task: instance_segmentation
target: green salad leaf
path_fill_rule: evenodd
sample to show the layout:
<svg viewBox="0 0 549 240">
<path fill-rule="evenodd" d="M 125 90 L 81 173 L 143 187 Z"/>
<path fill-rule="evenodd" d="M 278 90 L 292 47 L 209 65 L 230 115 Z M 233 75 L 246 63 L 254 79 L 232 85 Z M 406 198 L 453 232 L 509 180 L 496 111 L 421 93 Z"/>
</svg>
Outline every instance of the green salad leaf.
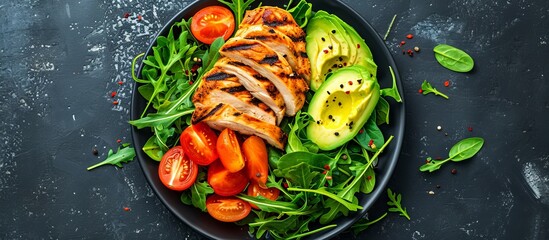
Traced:
<svg viewBox="0 0 549 240">
<path fill-rule="evenodd" d="M 87 168 L 88 171 L 98 167 L 101 166 L 109 164 L 111 165 L 115 165 L 121 168 L 123 167 L 122 163 L 127 163 L 134 160 L 135 155 L 136 157 L 135 149 L 131 147 L 128 147 L 128 145 L 123 145 L 121 148 L 120 146 L 115 154 L 111 148 L 108 153 L 107 158 L 103 161 Z"/>
</svg>

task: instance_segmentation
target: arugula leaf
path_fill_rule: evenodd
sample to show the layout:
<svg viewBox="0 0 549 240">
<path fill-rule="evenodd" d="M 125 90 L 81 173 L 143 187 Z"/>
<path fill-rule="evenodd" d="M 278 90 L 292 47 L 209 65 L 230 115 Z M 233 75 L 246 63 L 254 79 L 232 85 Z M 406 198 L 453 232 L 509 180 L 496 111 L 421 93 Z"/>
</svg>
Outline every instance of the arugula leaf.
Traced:
<svg viewBox="0 0 549 240">
<path fill-rule="evenodd" d="M 349 202 L 334 194 L 327 191 L 326 188 L 310 189 L 290 188 L 286 190 L 291 191 L 308 192 L 320 194 L 332 199 L 340 203 L 348 209 L 352 211 L 357 211 L 358 209 L 362 209 L 362 206 Z"/>
<path fill-rule="evenodd" d="M 194 109 L 189 109 L 189 110 L 172 113 L 162 113 L 164 112 L 156 113 L 150 113 L 145 117 L 137 120 L 129 121 L 130 124 L 140 129 L 147 127 L 154 127 L 161 126 L 168 127 L 176 120 L 187 114 L 192 114 L 194 111 Z"/>
<path fill-rule="evenodd" d="M 400 215 L 410 220 L 410 217 L 407 212 L 406 209 L 401 206 L 401 194 L 393 193 L 391 189 L 389 188 L 387 188 L 387 193 L 390 200 L 390 201 L 387 202 L 387 205 L 391 208 L 387 209 L 391 212 L 396 212 Z"/>
<path fill-rule="evenodd" d="M 239 29 L 239 26 L 243 19 L 243 16 L 245 12 L 248 8 L 250 4 L 254 2 L 254 0 L 231 0 L 231 2 L 226 1 L 222 0 L 217 0 L 220 2 L 224 4 L 230 8 L 233 11 L 235 19 L 235 29 Z"/>
<path fill-rule="evenodd" d="M 206 201 L 207 195 L 212 194 L 215 192 L 207 182 L 196 181 L 191 187 L 190 190 L 192 198 L 191 197 L 192 203 L 192 205 L 200 209 L 204 212 L 206 212 Z"/>
<path fill-rule="evenodd" d="M 107 157 L 105 160 L 99 163 L 94 165 L 87 168 L 88 171 L 103 165 L 112 164 L 110 165 L 115 165 L 121 168 L 123 167 L 121 163 L 127 163 L 133 160 L 136 155 L 135 150 L 134 148 L 130 147 L 125 147 L 123 145 L 121 149 L 120 146 L 115 154 L 111 148 L 109 151 Z"/>
<path fill-rule="evenodd" d="M 425 95 L 429 94 L 430 93 L 434 93 L 434 94 L 442 97 L 446 99 L 448 99 L 448 96 L 439 91 L 435 88 L 426 80 L 425 79 L 421 86 L 422 94 Z"/>
<path fill-rule="evenodd" d="M 371 221 L 367 221 L 369 220 L 363 218 L 359 220 L 352 225 L 351 228 L 351 229 L 356 237 L 360 232 L 361 232 L 367 229 L 369 226 L 374 224 L 378 222 L 387 216 L 387 212 L 386 211 L 383 215 L 376 219 Z"/>
<path fill-rule="evenodd" d="M 329 211 L 321 216 L 319 220 L 320 225 L 321 224 L 326 224 L 330 222 L 336 218 L 341 215 L 347 216 L 349 212 L 349 209 L 347 208 L 342 204 L 332 199 L 329 199 L 325 201 L 325 208 L 329 209 Z M 358 202 L 358 198 L 357 200 L 355 196 L 356 202 L 355 204 L 359 203 Z"/>
<path fill-rule="evenodd" d="M 293 203 L 289 202 L 279 201 L 270 200 L 261 196 L 255 197 L 250 196 L 242 194 L 238 194 L 240 195 L 236 195 L 236 197 L 246 201 L 254 204 L 258 207 L 263 211 L 267 212 L 282 213 L 290 211 L 294 211 L 298 209 L 297 205 Z"/>
<path fill-rule="evenodd" d="M 152 159 L 156 161 L 161 161 L 161 159 L 164 154 L 165 150 L 157 143 L 157 139 L 155 136 L 151 136 L 147 141 L 143 147 L 142 150 Z"/>
</svg>

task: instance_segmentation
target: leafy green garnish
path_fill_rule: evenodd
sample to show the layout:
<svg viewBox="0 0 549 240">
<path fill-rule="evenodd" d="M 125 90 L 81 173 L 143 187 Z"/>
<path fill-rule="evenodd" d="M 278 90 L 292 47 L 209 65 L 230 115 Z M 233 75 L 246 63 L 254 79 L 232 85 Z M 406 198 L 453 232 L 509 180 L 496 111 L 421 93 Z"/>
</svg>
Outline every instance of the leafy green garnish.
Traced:
<svg viewBox="0 0 549 240">
<path fill-rule="evenodd" d="M 396 212 L 400 215 L 410 220 L 410 216 L 408 214 L 405 207 L 404 209 L 401 204 L 401 194 L 393 193 L 391 189 L 389 188 L 387 188 L 387 193 L 390 200 L 390 201 L 386 202 L 389 207 L 388 211 L 389 210 L 391 212 Z"/>
<path fill-rule="evenodd" d="M 430 93 L 434 93 L 434 94 L 442 97 L 446 99 L 448 99 L 448 96 L 442 93 L 435 88 L 426 80 L 425 79 L 421 86 L 422 94 L 425 95 L 429 94 Z"/>
<path fill-rule="evenodd" d="M 427 171 L 432 172 L 440 169 L 441 165 L 451 160 L 452 161 L 457 162 L 472 158 L 475 154 L 479 152 L 482 147 L 484 143 L 484 139 L 479 137 L 470 137 L 472 138 L 467 138 L 460 141 L 453 146 L 450 150 L 448 158 L 443 160 L 435 160 L 428 158 L 428 162 L 421 166 L 419 170 L 423 172 Z"/>
<path fill-rule="evenodd" d="M 392 98 L 396 101 L 398 102 L 402 102 L 402 99 L 398 90 L 398 87 L 396 83 L 396 77 L 393 70 L 391 66 L 389 66 L 389 68 L 392 78 L 392 87 L 390 88 L 381 89 L 381 96 L 387 96 Z"/>
<path fill-rule="evenodd" d="M 231 0 L 231 2 L 230 2 L 223 0 L 217 0 L 220 2 L 224 4 L 230 8 L 233 12 L 235 17 L 235 29 L 239 29 L 239 26 L 243 19 L 244 14 L 250 5 L 250 4 L 254 2 L 254 0 Z"/>
<path fill-rule="evenodd" d="M 376 219 L 369 221 L 366 219 L 361 219 L 351 226 L 351 229 L 356 237 L 359 233 L 367 229 L 369 226 L 374 224 L 378 222 L 387 216 L 387 212 L 385 212 L 385 213 Z"/>
<path fill-rule="evenodd" d="M 120 146 L 115 154 L 111 148 L 108 153 L 107 158 L 103 161 L 87 168 L 88 171 L 100 166 L 109 164 L 119 166 L 117 167 L 123 168 L 122 163 L 127 163 L 133 160 L 136 155 L 135 150 L 134 148 L 130 147 L 127 146 L 129 145 L 123 145 L 120 149 Z"/>
<path fill-rule="evenodd" d="M 434 51 L 436 60 L 444 67 L 453 71 L 458 72 L 469 72 L 474 66 L 474 62 L 472 58 L 464 51 L 449 45 L 443 44 L 439 44 L 432 50 Z"/>
<path fill-rule="evenodd" d="M 309 19 L 313 17 L 312 4 L 307 2 L 306 0 L 300 0 L 297 5 L 290 9 L 287 8 L 288 12 L 292 15 L 297 24 L 302 28 L 305 28 L 309 20 Z M 287 6 L 289 8 L 292 2 L 291 0 L 290 2 Z"/>
</svg>

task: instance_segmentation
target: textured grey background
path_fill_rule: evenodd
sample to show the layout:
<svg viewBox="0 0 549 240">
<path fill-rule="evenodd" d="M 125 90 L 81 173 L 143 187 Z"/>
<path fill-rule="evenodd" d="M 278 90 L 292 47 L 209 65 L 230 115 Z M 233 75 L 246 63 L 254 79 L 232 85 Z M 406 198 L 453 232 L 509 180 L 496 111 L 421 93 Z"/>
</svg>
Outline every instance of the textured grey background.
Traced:
<svg viewBox="0 0 549 240">
<path fill-rule="evenodd" d="M 549 88 L 546 77 L 549 52 L 549 2 L 542 0 L 481 1 L 477 0 L 433 1 L 346 1 L 383 35 L 393 15 L 399 15 L 386 43 L 397 63 L 402 77 L 407 104 L 405 144 L 389 187 L 403 195 L 403 202 L 412 218 L 411 222 L 393 213 L 360 235 L 373 239 L 549 239 L 549 126 Z M 80 238 L 103 239 L 198 239 L 202 236 L 178 220 L 161 204 L 148 185 L 136 161 L 121 169 L 108 166 L 87 173 L 86 167 L 106 157 L 107 150 L 118 146 L 117 140 L 132 142 L 128 122 L 132 88 L 130 70 L 132 57 L 145 51 L 157 31 L 174 15 L 191 1 L 135 1 L 2 0 L 0 6 L 0 158 L 0 239 L 57 239 Z M 436 173 L 426 174 L 417 170 L 427 156 L 444 156 L 454 142 L 469 136 L 480 136 L 486 139 L 485 147 L 474 159 L 459 163 L 449 163 Z M 432 49 L 437 43 L 447 43 L 465 49 L 476 61 L 475 70 L 466 74 L 455 73 L 441 67 L 434 59 Z M 450 96 L 449 101 L 431 95 L 423 96 L 417 92 L 424 78 Z M 378 216 L 387 210 L 383 198 L 372 209 L 371 216 Z M 418 46 L 423 50 L 412 58 L 402 54 L 402 50 Z M 411 41 L 404 38 L 409 32 L 416 36 Z M 451 87 L 443 87 L 444 80 L 451 80 Z M 92 147 L 99 149 L 99 157 L 92 154 Z M 401 40 L 407 40 L 406 46 L 397 47 Z M 449 174 L 452 167 L 459 172 L 455 175 Z M 109 95 L 112 91 L 119 93 L 114 99 Z M 117 99 L 120 105 L 111 104 Z"/>
</svg>

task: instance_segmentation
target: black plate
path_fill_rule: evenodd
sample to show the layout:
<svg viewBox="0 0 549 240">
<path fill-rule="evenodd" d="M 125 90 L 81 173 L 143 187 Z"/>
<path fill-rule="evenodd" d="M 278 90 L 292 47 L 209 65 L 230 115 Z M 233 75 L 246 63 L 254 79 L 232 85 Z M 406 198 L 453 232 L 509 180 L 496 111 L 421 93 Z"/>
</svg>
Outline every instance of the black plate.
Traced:
<svg viewBox="0 0 549 240">
<path fill-rule="evenodd" d="M 148 129 L 139 130 L 132 126 L 133 143 L 137 150 L 137 158 L 150 185 L 160 199 L 172 213 L 197 231 L 208 237 L 218 239 L 250 239 L 247 227 L 238 226 L 232 223 L 223 223 L 213 219 L 209 215 L 192 206 L 186 205 L 180 202 L 180 193 L 166 188 L 160 181 L 157 173 L 158 163 L 147 156 L 141 149 L 152 134 Z M 348 227 L 362 216 L 372 205 L 378 197 L 385 193 L 385 188 L 397 162 L 403 140 L 405 111 L 404 103 L 397 103 L 390 99 L 390 126 L 383 126 L 382 130 L 386 137 L 390 135 L 396 136 L 379 160 L 376 177 L 377 181 L 375 190 L 368 195 L 359 196 L 360 205 L 364 206 L 362 210 L 346 217 L 341 217 L 334 222 L 338 227 L 311 236 L 312 239 L 317 239 L 333 237 Z M 378 67 L 378 80 L 382 88 L 391 86 L 392 82 L 389 66 L 395 71 L 398 87 L 402 89 L 400 78 L 394 60 L 377 32 L 356 12 L 345 4 L 339 1 L 321 1 L 309 0 L 315 11 L 322 10 L 335 14 L 355 28 L 364 39 L 371 50 Z M 220 5 L 217 1 L 213 0 L 196 1 L 181 11 L 165 25 L 157 36 L 166 35 L 171 25 L 182 20 L 190 17 L 199 10 L 207 6 Z M 138 119 L 146 104 L 146 100 L 139 95 L 136 84 L 133 91 L 131 111 L 131 120 Z M 256 3 L 261 2 L 265 5 L 278 6 L 282 7 L 281 1 L 271 0 L 263 0 Z M 151 46 L 148 47 L 147 55 L 152 53 Z M 141 65 L 139 69 L 139 78 L 141 78 Z"/>
</svg>

